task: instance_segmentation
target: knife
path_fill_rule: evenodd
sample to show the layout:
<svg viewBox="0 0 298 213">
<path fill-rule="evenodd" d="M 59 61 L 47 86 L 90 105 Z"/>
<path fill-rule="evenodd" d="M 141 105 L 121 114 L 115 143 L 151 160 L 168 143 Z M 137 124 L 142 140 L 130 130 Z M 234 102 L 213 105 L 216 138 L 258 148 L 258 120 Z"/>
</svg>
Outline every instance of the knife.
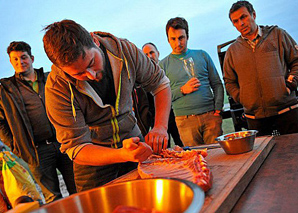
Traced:
<svg viewBox="0 0 298 213">
<path fill-rule="evenodd" d="M 200 149 L 206 149 L 204 148 L 211 149 L 220 148 L 221 146 L 217 143 L 215 144 L 211 144 L 196 146 L 188 146 L 182 147 L 183 150 L 187 150 Z"/>
</svg>

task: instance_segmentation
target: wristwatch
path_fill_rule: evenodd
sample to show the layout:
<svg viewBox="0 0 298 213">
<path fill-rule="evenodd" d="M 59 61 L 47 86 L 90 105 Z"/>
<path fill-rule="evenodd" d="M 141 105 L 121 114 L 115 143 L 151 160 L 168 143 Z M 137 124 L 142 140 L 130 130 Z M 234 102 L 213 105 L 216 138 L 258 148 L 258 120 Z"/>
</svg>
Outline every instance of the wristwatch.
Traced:
<svg viewBox="0 0 298 213">
<path fill-rule="evenodd" d="M 183 96 L 187 95 L 183 92 L 182 87 L 181 86 L 180 89 L 180 90 Z"/>
</svg>

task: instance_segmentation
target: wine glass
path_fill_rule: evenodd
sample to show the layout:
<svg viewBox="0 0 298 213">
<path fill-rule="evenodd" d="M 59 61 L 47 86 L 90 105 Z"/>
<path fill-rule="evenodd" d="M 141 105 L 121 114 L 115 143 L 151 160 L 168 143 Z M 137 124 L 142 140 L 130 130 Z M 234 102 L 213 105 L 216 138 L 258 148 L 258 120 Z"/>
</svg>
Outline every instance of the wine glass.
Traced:
<svg viewBox="0 0 298 213">
<path fill-rule="evenodd" d="M 190 79 L 191 78 L 197 78 L 197 76 L 195 72 L 194 66 L 194 62 L 192 57 L 190 57 L 186 59 L 182 59 L 182 60 L 184 64 L 184 69 L 188 75 Z"/>
</svg>

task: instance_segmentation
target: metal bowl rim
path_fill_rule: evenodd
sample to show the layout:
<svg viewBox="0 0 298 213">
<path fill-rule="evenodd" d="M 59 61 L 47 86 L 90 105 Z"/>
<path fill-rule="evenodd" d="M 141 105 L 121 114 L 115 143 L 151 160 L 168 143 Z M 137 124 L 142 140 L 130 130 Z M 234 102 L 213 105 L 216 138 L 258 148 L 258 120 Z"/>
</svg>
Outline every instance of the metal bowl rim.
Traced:
<svg viewBox="0 0 298 213">
<path fill-rule="evenodd" d="M 242 130 L 244 131 L 239 131 L 225 134 L 217 137 L 217 138 L 214 139 L 219 142 L 222 141 L 229 141 L 227 140 L 223 140 L 226 136 L 238 133 L 247 132 L 253 133 L 251 135 L 247 136 L 247 137 L 251 136 L 255 136 L 258 132 L 257 130 Z M 242 138 L 236 138 L 238 139 L 234 139 L 232 140 L 237 140 L 242 139 Z M 243 139 L 244 138 L 245 138 L 244 136 Z"/>
<path fill-rule="evenodd" d="M 205 199 L 205 193 L 202 188 L 198 186 L 198 185 L 187 180 L 180 179 L 176 178 L 148 178 L 144 179 L 129 180 L 121 182 L 105 185 L 88 190 L 70 195 L 67 197 L 63 198 L 63 201 L 64 200 L 71 199 L 74 197 L 76 197 L 86 193 L 90 193 L 90 192 L 98 190 L 100 188 L 108 188 L 115 187 L 118 185 L 123 185 L 129 182 L 139 182 L 147 180 L 171 180 L 181 182 L 191 189 L 193 192 L 193 198 L 190 204 L 186 210 L 185 209 L 184 213 L 188 213 L 199 212 L 201 209 L 204 203 Z M 54 205 L 62 200 L 60 199 L 45 205 L 33 211 L 34 212 L 39 212 L 42 208 L 47 206 L 48 207 Z"/>
<path fill-rule="evenodd" d="M 106 186 L 107 187 L 113 186 L 122 185 L 128 182 L 139 182 L 147 180 L 171 180 L 181 182 L 190 188 L 193 192 L 193 196 L 192 201 L 188 207 L 184 212 L 184 213 L 188 213 L 199 212 L 201 209 L 204 203 L 205 199 L 205 193 L 202 188 L 198 186 L 198 185 L 187 180 L 176 178 L 172 178 L 168 177 L 170 178 L 151 178 L 132 180 L 124 181 L 122 182 L 109 185 Z M 104 187 L 106 187 L 105 186 L 101 186 Z"/>
</svg>

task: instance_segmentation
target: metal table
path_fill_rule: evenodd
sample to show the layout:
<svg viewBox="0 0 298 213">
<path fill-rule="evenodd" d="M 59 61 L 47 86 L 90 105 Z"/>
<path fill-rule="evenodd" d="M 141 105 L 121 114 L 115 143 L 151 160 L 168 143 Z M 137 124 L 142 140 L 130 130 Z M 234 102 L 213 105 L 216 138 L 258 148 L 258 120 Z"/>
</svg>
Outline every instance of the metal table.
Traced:
<svg viewBox="0 0 298 213">
<path fill-rule="evenodd" d="M 276 145 L 266 159 L 232 210 L 232 212 L 268 212 L 272 213 L 277 212 L 285 212 L 289 213 L 298 211 L 298 134 L 290 134 L 288 135 L 277 136 L 272 139 L 276 141 Z"/>
</svg>

